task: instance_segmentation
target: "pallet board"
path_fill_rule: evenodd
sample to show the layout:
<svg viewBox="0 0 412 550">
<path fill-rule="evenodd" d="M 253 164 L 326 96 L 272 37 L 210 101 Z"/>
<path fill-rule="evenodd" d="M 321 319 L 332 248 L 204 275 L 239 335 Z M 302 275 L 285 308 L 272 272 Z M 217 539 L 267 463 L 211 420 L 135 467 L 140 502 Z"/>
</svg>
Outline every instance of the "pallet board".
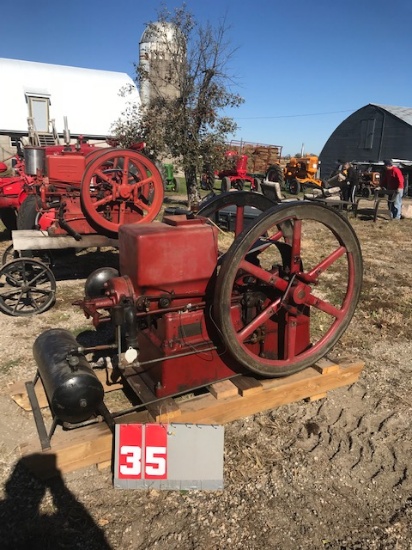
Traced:
<svg viewBox="0 0 412 550">
<path fill-rule="evenodd" d="M 95 234 L 86 235 L 82 235 L 80 240 L 76 240 L 74 237 L 67 235 L 49 236 L 47 232 L 36 230 L 16 230 L 12 232 L 13 246 L 15 250 L 51 250 L 69 248 L 117 247 L 118 247 L 118 240 Z"/>
<path fill-rule="evenodd" d="M 293 375 L 279 379 L 258 379 L 252 376 L 242 376 L 213 384 L 209 387 L 207 392 L 197 396 L 189 394 L 175 398 L 166 398 L 143 410 L 120 417 L 116 422 L 127 423 L 163 422 L 211 424 L 224 424 L 251 415 L 305 399 L 312 400 L 325 397 L 330 390 L 356 383 L 364 367 L 364 361 L 346 361 L 338 363 L 324 359 L 313 366 Z M 20 445 L 20 451 L 26 464 L 41 477 L 52 475 L 54 467 L 63 473 L 95 464 L 109 464 L 113 453 L 113 436 L 106 424 L 100 423 L 68 431 L 58 428 L 52 439 L 52 449 L 42 452 L 37 433 L 33 440 Z M 17 403 L 27 405 L 23 385 L 10 387 L 10 396 L 19 395 Z"/>
</svg>

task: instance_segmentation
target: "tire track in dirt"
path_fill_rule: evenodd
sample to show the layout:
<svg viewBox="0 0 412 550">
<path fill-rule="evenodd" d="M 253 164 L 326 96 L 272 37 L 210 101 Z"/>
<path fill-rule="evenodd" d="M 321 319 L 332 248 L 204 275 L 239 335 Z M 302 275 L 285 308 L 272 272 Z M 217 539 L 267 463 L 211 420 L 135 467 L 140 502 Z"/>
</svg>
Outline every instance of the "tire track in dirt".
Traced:
<svg viewBox="0 0 412 550">
<path fill-rule="evenodd" d="M 408 490 L 412 489 L 410 457 L 412 456 L 412 447 L 408 417 L 410 413 L 406 404 L 397 408 L 396 413 L 387 406 L 384 399 L 378 398 L 372 399 L 362 384 L 358 383 L 345 390 L 347 399 L 334 400 L 333 396 L 312 407 L 308 407 L 301 420 L 301 427 L 298 433 L 297 444 L 300 448 L 313 455 L 326 459 L 354 482 L 381 487 L 385 491 L 401 488 Z"/>
</svg>

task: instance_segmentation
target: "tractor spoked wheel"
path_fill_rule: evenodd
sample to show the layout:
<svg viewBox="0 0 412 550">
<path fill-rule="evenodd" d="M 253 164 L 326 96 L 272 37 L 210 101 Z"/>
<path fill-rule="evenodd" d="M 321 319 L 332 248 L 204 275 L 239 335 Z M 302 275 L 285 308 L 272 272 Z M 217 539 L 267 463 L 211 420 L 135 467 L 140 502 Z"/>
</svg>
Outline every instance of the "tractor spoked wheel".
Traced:
<svg viewBox="0 0 412 550">
<path fill-rule="evenodd" d="M 28 250 L 23 253 L 25 257 L 36 257 L 40 261 L 50 268 L 53 266 L 53 260 L 50 251 L 46 250 L 41 250 L 43 251 L 37 250 L 39 251 L 31 251 L 29 256 L 28 255 Z M 13 244 L 10 244 L 5 250 L 2 256 L 1 265 L 5 265 L 5 264 L 14 259 L 20 258 L 21 255 L 19 251 L 14 250 Z"/>
<path fill-rule="evenodd" d="M 251 208 L 255 209 L 256 213 L 258 214 L 274 206 L 274 202 L 263 195 L 246 191 L 240 191 L 217 195 L 197 211 L 197 216 L 209 218 L 213 224 L 217 225 L 221 229 L 224 227 L 225 234 L 219 245 L 222 254 L 231 243 L 234 237 L 241 233 L 247 224 L 254 221 L 247 217 L 252 212 Z M 234 222 L 233 232 L 229 226 L 232 219 Z M 228 213 L 221 212 L 226 209 Z"/>
<path fill-rule="evenodd" d="M 31 258 L 19 258 L 11 261 L 4 265 L 0 270 L 0 311 L 11 316 L 27 316 L 42 313 L 51 307 L 55 303 L 56 287 L 56 282 L 53 274 L 49 268 L 43 263 Z"/>
<path fill-rule="evenodd" d="M 14 259 L 20 258 L 19 257 L 19 252 L 14 250 L 13 244 L 10 244 L 5 250 L 2 256 L 2 260 L 1 265 L 4 265 L 10 261 Z"/>
<path fill-rule="evenodd" d="M 162 177 L 156 166 L 145 156 L 137 152 L 125 149 L 110 149 L 93 155 L 85 170 L 81 185 L 81 201 L 86 214 L 99 228 L 112 233 L 117 233 L 121 225 L 129 223 L 150 222 L 157 216 L 163 203 L 164 193 Z"/>
<path fill-rule="evenodd" d="M 261 214 L 253 226 L 244 230 L 235 240 L 223 259 L 217 276 L 213 308 L 215 321 L 221 333 L 224 346 L 240 364 L 254 372 L 267 377 L 277 377 L 292 374 L 312 365 L 329 352 L 346 330 L 358 303 L 362 281 L 362 258 L 359 242 L 350 224 L 341 216 L 323 205 L 298 202 L 278 205 Z"/>
</svg>

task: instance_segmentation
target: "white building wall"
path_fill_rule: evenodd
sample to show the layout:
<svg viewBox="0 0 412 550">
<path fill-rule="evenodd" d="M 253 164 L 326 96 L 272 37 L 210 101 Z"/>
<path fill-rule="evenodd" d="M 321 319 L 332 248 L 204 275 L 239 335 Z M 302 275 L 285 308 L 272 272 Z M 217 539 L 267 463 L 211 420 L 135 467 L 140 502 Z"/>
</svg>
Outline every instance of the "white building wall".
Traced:
<svg viewBox="0 0 412 550">
<path fill-rule="evenodd" d="M 0 133 L 27 132 L 27 119 L 29 113 L 26 94 L 50 97 L 50 118 L 55 120 L 56 128 L 59 133 L 63 132 L 64 117 L 68 117 L 68 124 L 71 134 L 102 136 L 110 135 L 110 126 L 119 118 L 129 102 L 134 102 L 140 105 L 140 97 L 132 79 L 125 73 L 89 69 L 0 58 L 0 72 L 2 83 L 0 87 Z M 123 98 L 118 93 L 124 86 L 131 87 L 132 93 Z"/>
</svg>

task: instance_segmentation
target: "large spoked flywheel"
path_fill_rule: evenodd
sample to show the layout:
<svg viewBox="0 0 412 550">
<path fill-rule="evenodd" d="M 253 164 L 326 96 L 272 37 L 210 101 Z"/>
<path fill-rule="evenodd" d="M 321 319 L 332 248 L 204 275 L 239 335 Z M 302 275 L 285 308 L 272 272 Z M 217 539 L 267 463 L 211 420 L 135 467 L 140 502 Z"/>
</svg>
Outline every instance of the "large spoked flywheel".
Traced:
<svg viewBox="0 0 412 550">
<path fill-rule="evenodd" d="M 235 240 L 224 257 L 217 277 L 213 309 L 216 322 L 221 332 L 225 347 L 240 364 L 257 373 L 267 377 L 283 376 L 297 372 L 313 364 L 330 351 L 345 331 L 354 313 L 359 298 L 362 281 L 362 257 L 359 243 L 355 233 L 348 221 L 338 214 L 325 206 L 301 201 L 278 205 L 262 213 L 253 226 L 244 230 Z"/>
<path fill-rule="evenodd" d="M 142 154 L 132 150 L 112 148 L 89 156 L 90 160 L 86 166 L 81 185 L 81 201 L 86 214 L 98 227 L 113 233 L 117 233 L 121 225 L 129 223 L 150 222 L 157 216 L 163 203 L 164 193 L 162 177 L 154 163 Z"/>
</svg>

